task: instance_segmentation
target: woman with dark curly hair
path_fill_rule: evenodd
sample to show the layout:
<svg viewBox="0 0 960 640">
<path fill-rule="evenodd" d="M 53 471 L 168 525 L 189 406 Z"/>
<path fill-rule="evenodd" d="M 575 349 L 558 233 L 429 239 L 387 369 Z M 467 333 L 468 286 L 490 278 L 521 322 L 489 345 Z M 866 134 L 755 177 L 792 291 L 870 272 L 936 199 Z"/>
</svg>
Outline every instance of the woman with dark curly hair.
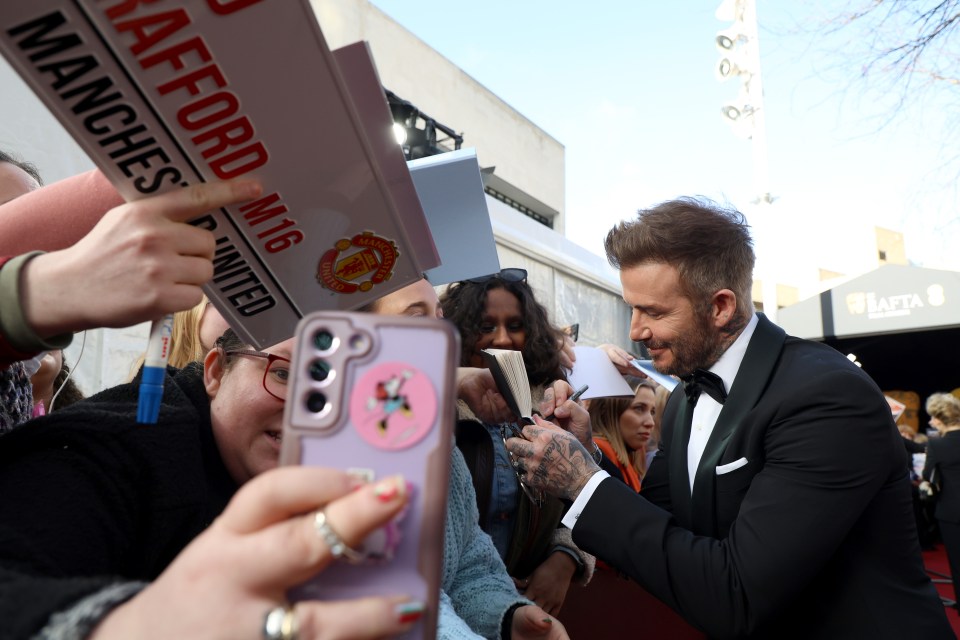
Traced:
<svg viewBox="0 0 960 640">
<path fill-rule="evenodd" d="M 521 592 L 551 614 L 557 615 L 572 579 L 579 578 L 585 583 L 592 574 L 595 559 L 576 547 L 567 529 L 558 527 L 563 507 L 559 501 L 533 491 L 519 481 L 503 441 L 517 425 L 498 425 L 481 422 L 462 401 L 458 406 L 457 443 L 470 469 L 477 496 L 481 527 L 489 534 Z M 522 351 L 535 408 L 548 384 L 566 378 L 561 365 L 560 349 L 564 342 L 563 333 L 550 323 L 545 308 L 539 304 L 526 280 L 526 270 L 513 268 L 491 275 L 452 284 L 441 297 L 443 316 L 457 326 L 461 334 L 461 366 L 486 367 L 481 351 L 490 348 Z"/>
<path fill-rule="evenodd" d="M 441 297 L 444 317 L 454 323 L 461 332 L 461 366 L 486 367 L 480 351 L 490 348 L 518 350 L 522 352 L 531 386 L 541 386 L 566 377 L 561 366 L 559 345 L 563 343 L 563 333 L 550 323 L 546 309 L 536 301 L 533 290 L 526 281 L 526 270 L 511 267 L 493 275 L 452 284 Z"/>
</svg>

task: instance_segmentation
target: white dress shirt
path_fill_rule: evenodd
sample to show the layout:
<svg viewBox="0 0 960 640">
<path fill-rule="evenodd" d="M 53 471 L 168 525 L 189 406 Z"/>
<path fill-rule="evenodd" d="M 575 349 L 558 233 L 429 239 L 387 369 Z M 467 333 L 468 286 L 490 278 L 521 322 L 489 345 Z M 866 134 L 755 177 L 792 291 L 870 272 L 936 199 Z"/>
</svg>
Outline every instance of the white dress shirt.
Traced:
<svg viewBox="0 0 960 640">
<path fill-rule="evenodd" d="M 691 492 L 698 467 L 707 443 L 723 407 L 708 394 L 702 392 L 694 409 L 690 437 L 688 442 L 687 455 L 688 472 Z M 729 393 L 741 364 L 750 340 L 758 323 L 758 317 L 754 314 L 738 338 L 721 356 L 709 371 L 719 376 L 724 384 L 724 391 Z"/>
<path fill-rule="evenodd" d="M 707 394 L 701 394 L 695 407 L 687 453 L 690 488 L 692 492 L 696 471 L 708 440 L 723 407 Z M 748 345 L 758 323 L 758 318 L 755 313 L 734 343 L 727 349 L 709 370 L 721 378 L 728 393 L 732 386 L 745 354 Z M 593 475 L 578 496 L 562 520 L 563 525 L 572 529 L 600 482 L 610 475 L 601 469 Z"/>
</svg>

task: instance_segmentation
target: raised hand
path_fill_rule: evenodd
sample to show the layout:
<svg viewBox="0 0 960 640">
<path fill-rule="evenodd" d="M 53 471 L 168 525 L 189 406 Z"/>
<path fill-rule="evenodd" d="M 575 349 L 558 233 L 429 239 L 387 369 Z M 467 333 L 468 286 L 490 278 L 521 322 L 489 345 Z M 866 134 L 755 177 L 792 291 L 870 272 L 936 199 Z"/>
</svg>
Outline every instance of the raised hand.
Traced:
<svg viewBox="0 0 960 640">
<path fill-rule="evenodd" d="M 599 468 L 592 457 L 573 434 L 537 416 L 533 416 L 536 424 L 523 427 L 523 438 L 509 438 L 506 442 L 507 448 L 515 457 L 519 465 L 518 472 L 523 472 L 525 481 L 532 486 L 562 499 L 574 500 L 590 478 Z"/>
<path fill-rule="evenodd" d="M 573 348 L 576 346 L 574 341 L 570 336 L 563 334 L 558 341 L 560 363 L 562 367 L 568 370 L 573 369 L 576 359 L 576 354 Z"/>
<path fill-rule="evenodd" d="M 467 404 L 476 417 L 485 422 L 496 423 L 511 421 L 515 419 L 503 398 L 498 391 L 492 375 L 488 369 L 465 367 L 459 367 L 457 371 L 457 396 Z"/>
<path fill-rule="evenodd" d="M 574 434 L 587 450 L 593 450 L 592 429 L 588 412 L 579 402 L 569 399 L 573 392 L 572 388 L 566 381 L 554 381 L 545 391 L 539 407 L 541 415 L 552 420 L 562 428 Z"/>
<path fill-rule="evenodd" d="M 351 492 L 352 482 L 346 473 L 328 469 L 304 467 L 283 467 L 263 473 L 244 485 L 222 514 L 207 530 L 186 547 L 160 577 L 128 602 L 113 610 L 94 631 L 92 638 L 227 638 L 256 640 L 263 637 L 264 615 L 285 601 L 285 591 L 322 571 L 335 559 L 323 536 L 316 532 L 315 511 L 322 508 L 329 523 L 347 545 L 357 546 L 368 534 L 396 516 L 408 501 L 403 479 L 395 476 Z M 300 640 L 315 638 L 385 638 L 408 630 L 423 608 L 399 593 L 382 597 L 329 601 L 301 601 L 293 609 Z"/>
<path fill-rule="evenodd" d="M 522 589 L 524 596 L 533 601 L 546 613 L 552 615 L 557 615 L 562 607 L 565 597 L 577 568 L 570 556 L 562 552 L 553 552 L 544 559 L 527 578 L 521 581 L 514 579 L 515 583 L 520 582 L 522 586 L 518 585 L 518 589 Z"/>
<path fill-rule="evenodd" d="M 91 231 L 72 247 L 38 256 L 26 264 L 21 274 L 21 302 L 27 322 L 41 338 L 96 327 L 125 327 L 192 307 L 201 300 L 201 287 L 213 276 L 214 235 L 209 231 L 185 222 L 211 210 L 258 197 L 262 189 L 258 182 L 249 179 L 230 182 L 203 183 L 121 205 L 107 212 Z"/>
<path fill-rule="evenodd" d="M 636 357 L 615 344 L 600 344 L 597 348 L 603 351 L 621 374 L 626 375 L 631 375 L 639 377 L 646 377 L 643 373 L 631 364 L 631 360 Z"/>
<path fill-rule="evenodd" d="M 557 640 L 569 640 L 569 636 L 560 621 L 550 616 L 541 607 L 534 605 L 528 605 L 516 609 L 513 616 L 511 630 L 511 640 L 532 640 L 536 639 Z"/>
</svg>

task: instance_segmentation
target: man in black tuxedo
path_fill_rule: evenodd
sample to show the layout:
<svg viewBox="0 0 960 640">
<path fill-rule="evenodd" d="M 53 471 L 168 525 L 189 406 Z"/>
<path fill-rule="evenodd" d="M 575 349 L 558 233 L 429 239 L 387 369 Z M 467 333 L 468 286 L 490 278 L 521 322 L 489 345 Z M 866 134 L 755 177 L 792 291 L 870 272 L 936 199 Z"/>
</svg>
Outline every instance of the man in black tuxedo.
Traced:
<svg viewBox="0 0 960 640">
<path fill-rule="evenodd" d="M 531 483 L 574 502 L 564 520 L 578 545 L 623 571 L 713 638 L 953 638 L 938 596 L 923 567 L 914 521 L 903 446 L 882 393 L 866 374 L 828 346 L 791 337 L 752 309 L 751 290 L 754 255 L 747 225 L 741 213 L 695 199 L 679 199 L 639 213 L 637 220 L 622 223 L 609 232 L 605 244 L 609 261 L 620 270 L 624 299 L 632 307 L 631 338 L 645 344 L 658 371 L 684 377 L 666 405 L 660 446 L 638 495 L 621 483 L 608 480 L 587 452 L 594 449 L 586 412 L 568 399 L 569 385 L 554 384 L 553 415 L 567 431 L 541 419 L 508 444 Z"/>
</svg>

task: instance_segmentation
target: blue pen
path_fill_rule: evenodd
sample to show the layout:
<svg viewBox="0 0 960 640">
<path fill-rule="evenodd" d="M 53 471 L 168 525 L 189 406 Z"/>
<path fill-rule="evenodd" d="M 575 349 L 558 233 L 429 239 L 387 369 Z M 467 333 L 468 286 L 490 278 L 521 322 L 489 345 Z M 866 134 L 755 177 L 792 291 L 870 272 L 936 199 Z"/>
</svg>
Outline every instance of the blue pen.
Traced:
<svg viewBox="0 0 960 640">
<path fill-rule="evenodd" d="M 162 399 L 164 378 L 170 349 L 174 315 L 169 313 L 160 320 L 152 322 L 148 345 L 144 362 L 138 398 L 137 422 L 144 424 L 156 424 Z"/>
</svg>

